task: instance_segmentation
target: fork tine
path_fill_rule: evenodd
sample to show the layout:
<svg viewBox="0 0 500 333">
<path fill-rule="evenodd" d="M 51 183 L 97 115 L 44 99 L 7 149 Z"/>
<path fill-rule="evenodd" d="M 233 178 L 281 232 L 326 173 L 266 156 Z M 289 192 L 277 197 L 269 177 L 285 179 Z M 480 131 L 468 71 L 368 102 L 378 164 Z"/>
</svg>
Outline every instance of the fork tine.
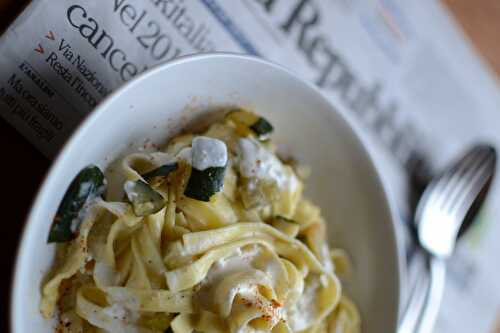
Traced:
<svg viewBox="0 0 500 333">
<path fill-rule="evenodd" d="M 453 251 L 457 236 L 471 224 L 466 221 L 472 221 L 471 217 L 477 213 L 476 209 L 482 204 L 494 176 L 496 164 L 496 154 L 494 148 L 484 145 L 469 150 L 461 159 L 455 162 L 453 167 L 444 171 L 436 181 L 427 188 L 417 208 L 416 216 L 416 223 L 418 223 L 418 237 L 421 246 L 431 254 L 430 258 L 431 276 L 428 293 L 421 313 L 418 317 L 420 322 L 415 332 L 411 325 L 414 321 L 416 316 L 412 309 L 420 306 L 421 296 L 416 289 L 411 294 L 412 298 L 401 322 L 400 328 L 408 330 L 397 333 L 410 332 L 426 333 L 432 331 L 440 303 L 445 280 L 445 266 L 444 261 Z M 417 284 L 423 282 L 417 280 Z"/>
<path fill-rule="evenodd" d="M 452 164 L 455 166 L 449 170 L 445 170 L 443 175 L 435 184 L 431 184 L 428 190 L 431 194 L 425 201 L 429 204 L 431 204 L 437 207 L 441 207 L 444 201 L 448 198 L 450 189 L 454 187 L 456 182 L 460 179 L 461 175 L 470 165 L 476 161 L 476 157 L 478 152 L 476 147 L 474 149 L 468 152 L 463 156 L 461 158 L 459 162 Z"/>
<path fill-rule="evenodd" d="M 454 215 L 458 218 L 463 219 L 472 204 L 474 200 L 486 184 L 492 180 L 494 170 L 496 163 L 496 159 L 494 155 L 490 155 L 488 159 L 484 162 L 467 184 L 467 185 L 460 194 L 450 205 L 449 210 L 450 214 Z"/>
<path fill-rule="evenodd" d="M 440 204 L 443 209 L 448 210 L 464 190 L 471 178 L 475 175 L 477 171 L 488 159 L 491 155 L 488 150 L 484 149 L 484 147 L 479 147 L 473 150 L 469 156 L 473 159 L 468 164 L 464 163 L 464 167 L 460 168 L 460 172 L 455 173 L 454 178 L 454 182 L 450 182 L 446 190 L 443 194 L 443 199 Z"/>
</svg>

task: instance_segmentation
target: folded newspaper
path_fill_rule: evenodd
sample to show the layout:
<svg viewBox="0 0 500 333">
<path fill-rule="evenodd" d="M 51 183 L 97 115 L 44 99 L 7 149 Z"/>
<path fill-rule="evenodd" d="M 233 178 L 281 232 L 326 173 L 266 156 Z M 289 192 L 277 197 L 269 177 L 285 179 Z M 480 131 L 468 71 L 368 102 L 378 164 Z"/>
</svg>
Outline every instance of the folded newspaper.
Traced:
<svg viewBox="0 0 500 333">
<path fill-rule="evenodd" d="M 473 50 L 441 4 L 432 0 L 410 0 L 403 2 L 392 0 L 241 0 L 237 1 L 207 0 L 115 0 L 101 1 L 33 0 L 0 39 L 0 114 L 48 157 L 53 157 L 80 121 L 111 91 L 152 66 L 179 56 L 201 52 L 226 51 L 252 54 L 283 64 L 318 85 L 344 115 L 352 120 L 366 138 L 394 198 L 398 202 L 401 221 L 401 236 L 405 240 L 408 263 L 407 281 L 411 285 L 415 250 L 408 231 L 411 214 L 408 198 L 428 177 L 470 144 L 485 140 L 500 147 L 499 114 L 500 96 L 498 83 Z M 495 183 L 489 202 L 480 215 L 478 226 L 461 242 L 456 255 L 451 259 L 443 304 L 435 332 L 492 333 L 500 310 L 500 293 L 498 255 L 500 251 L 500 224 L 494 221 L 500 217 L 499 188 Z"/>
</svg>

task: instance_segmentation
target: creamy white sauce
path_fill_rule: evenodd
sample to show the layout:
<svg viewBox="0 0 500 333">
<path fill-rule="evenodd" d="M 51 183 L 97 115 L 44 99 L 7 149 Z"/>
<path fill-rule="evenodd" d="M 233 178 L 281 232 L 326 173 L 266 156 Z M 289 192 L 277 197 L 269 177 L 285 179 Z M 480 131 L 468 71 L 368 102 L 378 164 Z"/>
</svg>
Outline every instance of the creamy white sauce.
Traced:
<svg viewBox="0 0 500 333">
<path fill-rule="evenodd" d="M 149 155 L 151 161 L 154 165 L 158 167 L 163 165 L 172 164 L 176 162 L 176 160 L 174 156 L 170 154 L 163 152 L 154 152 Z"/>
<path fill-rule="evenodd" d="M 273 287 L 277 284 L 277 280 L 282 272 L 282 268 L 277 260 L 271 256 L 263 257 L 262 249 L 256 245 L 246 247 L 243 251 L 239 248 L 230 256 L 215 261 L 208 273 L 205 279 L 205 282 L 210 282 L 216 280 L 229 274 L 235 272 L 247 271 L 257 269 L 265 273 L 272 283 Z M 258 257 L 259 261 L 255 261 Z"/>
<path fill-rule="evenodd" d="M 134 296 L 129 293 L 122 291 L 118 289 L 119 290 L 114 290 L 108 294 L 108 298 L 111 302 L 120 304 L 126 308 L 131 310 L 134 311 L 138 311 L 139 309 L 140 301 Z"/>
<path fill-rule="evenodd" d="M 271 180 L 276 182 L 280 189 L 294 192 L 298 185 L 298 181 L 293 173 L 287 171 L 281 161 L 276 156 L 276 155 L 269 151 L 256 140 L 251 138 L 241 138 L 238 143 L 239 149 L 239 168 L 240 172 L 244 177 Z"/>
<path fill-rule="evenodd" d="M 281 274 L 281 267 L 275 257 L 266 253 L 260 245 L 252 245 L 237 249 L 224 258 L 217 260 L 211 267 L 207 275 L 200 285 L 200 289 L 197 291 L 196 302 L 201 308 L 212 309 L 219 309 L 221 317 L 225 317 L 232 313 L 236 313 L 240 311 L 246 311 L 248 306 L 256 307 L 260 314 L 268 316 L 274 325 L 286 316 L 284 307 L 276 307 L 273 302 L 262 295 L 258 285 L 266 285 L 276 290 L 278 281 L 277 279 Z M 247 273 L 248 280 L 243 280 L 222 293 L 218 286 L 224 283 L 224 279 L 233 274 L 237 274 L 242 272 Z M 253 328 L 246 323 L 236 329 L 236 332 L 258 333 L 263 331 Z M 236 295 L 240 295 L 240 302 L 234 302 Z M 229 310 L 226 304 L 231 304 Z"/>
<path fill-rule="evenodd" d="M 322 261 L 324 265 L 324 268 L 329 272 L 333 273 L 334 269 L 330 256 L 330 252 L 329 248 L 327 244 L 323 244 L 322 248 L 321 246 L 321 251 Z"/>
<path fill-rule="evenodd" d="M 182 160 L 189 164 L 194 168 L 201 171 L 211 167 L 223 167 L 227 165 L 228 159 L 227 146 L 223 141 L 205 136 L 198 136 L 193 139 L 192 143 L 192 147 L 186 147 L 180 150 L 174 159 L 178 160 Z"/>
<path fill-rule="evenodd" d="M 210 282 L 215 280 L 222 276 L 229 274 L 231 272 L 243 271 L 253 269 L 252 263 L 255 258 L 260 254 L 261 250 L 257 246 L 253 246 L 250 248 L 248 248 L 242 251 L 240 248 L 237 248 L 233 254 L 227 257 L 219 259 L 213 264 L 206 277 L 206 282 Z"/>
<path fill-rule="evenodd" d="M 103 313 L 106 315 L 115 319 L 121 320 L 125 321 L 128 317 L 128 313 L 127 309 L 118 303 L 114 303 L 113 305 L 103 308 Z"/>
<path fill-rule="evenodd" d="M 95 199 L 95 203 L 111 212 L 113 214 L 120 217 L 125 215 L 127 213 L 129 205 L 123 202 L 112 202 L 104 201 L 99 197 Z"/>
<path fill-rule="evenodd" d="M 297 189 L 299 185 L 299 181 L 297 177 L 294 172 L 290 172 L 289 175 L 287 186 L 288 190 L 292 193 L 294 193 Z"/>
<path fill-rule="evenodd" d="M 209 137 L 199 136 L 193 139 L 192 144 L 192 166 L 196 169 L 202 171 L 208 168 L 215 167 L 222 167 L 226 166 L 228 158 L 227 149 L 226 145 L 223 141 Z"/>
<path fill-rule="evenodd" d="M 178 160 L 182 160 L 189 164 L 190 165 L 192 165 L 192 148 L 190 147 L 185 147 L 176 155 L 176 159 Z"/>
<path fill-rule="evenodd" d="M 317 291 L 320 286 L 320 277 L 315 277 L 310 280 L 305 284 L 304 291 L 302 295 L 295 304 L 287 309 L 287 320 L 290 326 L 293 331 L 301 331 L 307 328 L 311 323 L 315 317 L 317 312 L 317 304 L 316 299 Z"/>
<path fill-rule="evenodd" d="M 271 279 L 273 286 L 277 285 L 279 281 L 278 280 L 283 271 L 281 264 L 274 258 L 270 257 L 265 262 L 264 266 L 260 268 L 267 274 L 267 275 L 271 277 Z"/>
<path fill-rule="evenodd" d="M 253 262 L 257 256 L 262 252 L 257 246 L 253 246 L 242 251 L 240 248 L 236 249 L 232 254 L 224 258 L 222 258 L 214 262 L 203 281 L 201 282 L 200 289 L 197 296 L 198 302 L 202 307 L 209 309 L 213 308 L 213 302 L 215 298 L 213 294 L 215 291 L 214 289 L 223 278 L 235 272 L 254 270 Z"/>
<path fill-rule="evenodd" d="M 78 230 L 81 224 L 87 217 L 89 213 L 90 208 L 100 200 L 100 197 L 95 194 L 98 193 L 103 193 L 106 187 L 107 183 L 106 179 L 104 179 L 103 184 L 97 190 L 97 191 L 88 196 L 84 204 L 78 213 L 77 217 L 71 220 L 70 229 L 72 233 L 76 233 Z M 90 182 L 82 182 L 79 191 L 79 195 L 80 197 L 87 193 L 93 184 Z"/>
<path fill-rule="evenodd" d="M 95 265 L 94 270 L 94 279 L 99 280 L 95 282 L 106 287 L 109 286 L 113 285 L 115 282 L 115 277 L 116 273 L 113 268 L 102 262 L 98 261 Z"/>
<path fill-rule="evenodd" d="M 130 201 L 134 201 L 137 197 L 138 195 L 135 189 L 136 185 L 135 182 L 129 180 L 124 183 L 124 190 L 127 196 Z"/>
</svg>

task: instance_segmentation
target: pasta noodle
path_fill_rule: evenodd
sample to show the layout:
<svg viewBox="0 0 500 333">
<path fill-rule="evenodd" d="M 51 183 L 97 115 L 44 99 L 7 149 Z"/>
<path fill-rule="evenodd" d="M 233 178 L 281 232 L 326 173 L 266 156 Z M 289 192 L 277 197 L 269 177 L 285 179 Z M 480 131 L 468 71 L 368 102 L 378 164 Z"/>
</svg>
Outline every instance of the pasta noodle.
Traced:
<svg viewBox="0 0 500 333">
<path fill-rule="evenodd" d="M 351 271 L 347 254 L 342 249 L 329 249 L 325 234 L 326 225 L 319 208 L 303 197 L 303 181 L 294 168 L 279 159 L 269 138 L 273 128 L 265 119 L 245 110 L 235 110 L 200 135 L 189 134 L 176 137 L 160 152 L 128 154 L 121 162 L 123 201 L 105 200 L 99 191 L 90 191 L 93 173 L 82 172 L 72 186 L 80 190 L 66 195 L 55 219 L 53 229 L 58 231 L 48 239 L 61 242 L 62 259 L 57 261 L 42 289 L 41 313 L 47 318 L 58 316 L 60 324 L 57 332 L 163 332 L 186 333 L 196 332 L 273 333 L 311 332 L 360 333 L 361 320 L 357 308 L 344 293 L 337 275 Z M 64 212 L 65 207 L 77 207 L 65 204 L 64 200 L 76 200 L 82 210 L 77 214 Z M 72 239 L 57 238 L 61 234 Z M 71 223 L 62 224 L 71 216 Z M 88 196 L 78 198 L 82 192 Z"/>
</svg>

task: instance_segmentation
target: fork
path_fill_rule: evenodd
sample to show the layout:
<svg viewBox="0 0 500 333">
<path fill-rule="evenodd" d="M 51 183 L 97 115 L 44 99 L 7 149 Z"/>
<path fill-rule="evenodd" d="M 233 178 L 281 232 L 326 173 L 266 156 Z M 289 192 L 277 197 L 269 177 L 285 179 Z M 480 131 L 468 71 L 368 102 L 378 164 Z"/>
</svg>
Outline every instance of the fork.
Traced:
<svg viewBox="0 0 500 333">
<path fill-rule="evenodd" d="M 425 190 L 417 206 L 415 217 L 419 245 L 425 250 L 427 268 L 429 272 L 427 282 L 425 277 L 418 278 L 415 286 L 410 296 L 410 300 L 400 323 L 398 333 L 428 333 L 432 331 L 438 312 L 445 283 L 446 268 L 445 261 L 453 252 L 457 238 L 464 234 L 470 227 L 489 190 L 496 169 L 496 152 L 490 145 L 479 145 L 472 148 L 457 161 L 432 180 Z"/>
</svg>

